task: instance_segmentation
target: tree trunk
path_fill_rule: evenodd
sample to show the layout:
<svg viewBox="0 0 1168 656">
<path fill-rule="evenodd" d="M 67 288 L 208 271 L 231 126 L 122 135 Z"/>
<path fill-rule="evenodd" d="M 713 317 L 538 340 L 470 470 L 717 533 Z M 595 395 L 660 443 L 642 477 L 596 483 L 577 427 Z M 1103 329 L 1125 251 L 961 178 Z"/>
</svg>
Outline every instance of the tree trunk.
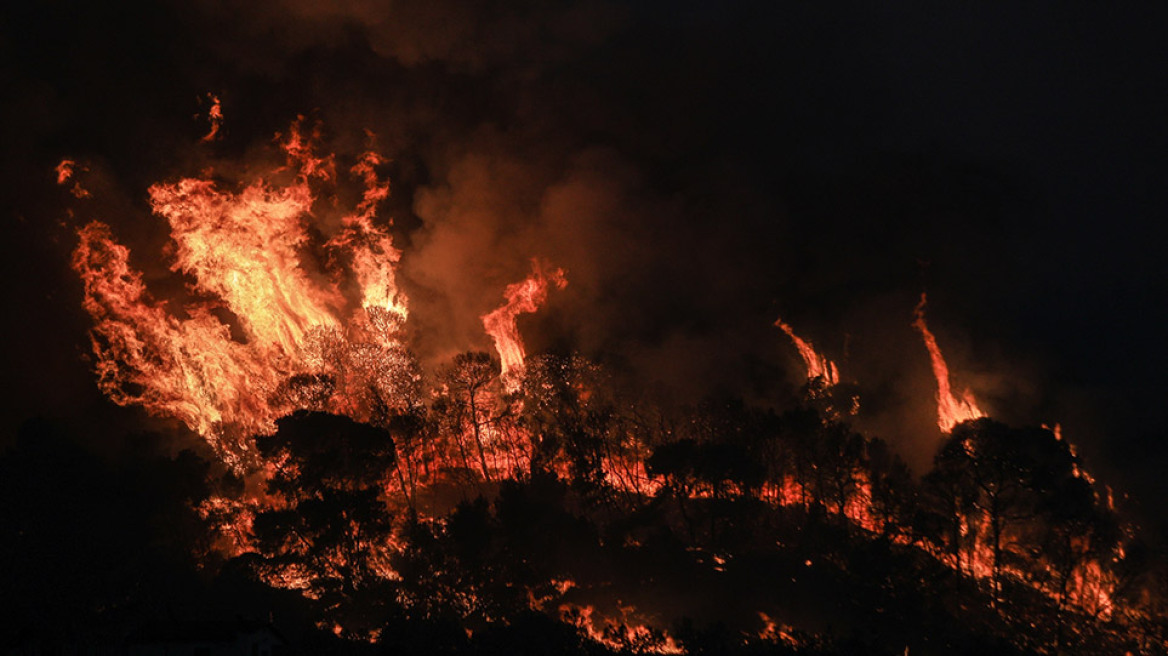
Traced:
<svg viewBox="0 0 1168 656">
<path fill-rule="evenodd" d="M 473 433 L 477 448 L 481 467 L 484 479 L 490 482 L 491 478 L 485 456 L 485 450 L 482 442 L 476 401 L 477 393 L 477 389 L 473 388 L 469 391 L 469 401 Z"/>
</svg>

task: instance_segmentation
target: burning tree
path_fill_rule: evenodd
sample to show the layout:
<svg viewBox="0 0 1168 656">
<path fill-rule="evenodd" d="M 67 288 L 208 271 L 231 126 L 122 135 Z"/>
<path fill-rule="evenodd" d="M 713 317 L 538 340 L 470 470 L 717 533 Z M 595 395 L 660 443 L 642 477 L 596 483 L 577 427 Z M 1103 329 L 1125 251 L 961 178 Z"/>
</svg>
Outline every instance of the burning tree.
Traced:
<svg viewBox="0 0 1168 656">
<path fill-rule="evenodd" d="M 488 353 L 474 352 L 457 355 L 451 367 L 442 376 L 447 393 L 443 398 L 444 415 L 449 417 L 447 425 L 450 435 L 454 436 L 465 468 L 470 471 L 471 467 L 465 440 L 468 432 L 473 441 L 483 479 L 490 481 L 492 477 L 488 466 L 484 436 L 490 416 L 490 401 L 486 396 L 489 391 L 486 387 L 498 378 L 497 369 Z"/>
<path fill-rule="evenodd" d="M 1159 616 L 1137 595 L 1120 593 L 1136 567 L 1125 547 L 1132 531 L 1104 504 L 1070 445 L 1047 429 L 1014 429 L 986 418 L 970 392 L 954 395 L 947 364 L 918 304 L 913 325 L 925 342 L 937 386 L 938 427 L 948 436 L 920 486 L 887 443 L 861 434 L 849 421 L 858 411 L 858 396 L 833 363 L 781 320 L 774 323 L 794 342 L 807 374 L 798 402 L 784 408 L 719 395 L 680 408 L 660 404 L 596 360 L 576 353 L 527 355 L 516 317 L 536 311 L 566 282 L 564 271 L 533 259 L 530 277 L 505 287 L 503 305 L 479 318 L 499 357 L 475 349 L 456 354 L 429 379 L 408 343 L 408 301 L 395 282 L 400 253 L 375 210 L 389 192 L 380 155 L 365 152 L 349 170 L 363 189 L 354 209 L 324 221 L 317 215 L 338 180 L 336 159 L 314 153 L 314 140 L 298 122 L 281 141 L 285 164 L 233 190 L 207 176 L 153 186 L 152 210 L 172 227 L 171 270 L 188 281 L 191 300 L 183 304 L 155 299 L 108 226 L 95 221 L 81 228 L 72 263 L 83 283 L 99 386 L 113 401 L 177 419 L 204 437 L 220 463 L 216 490 L 190 505 L 220 532 L 219 549 L 270 586 L 296 590 L 313 604 L 322 625 L 349 637 L 379 639 L 390 626 L 453 627 L 469 637 L 442 644 L 457 650 L 516 626 L 553 621 L 556 644 L 626 653 L 674 653 L 703 645 L 813 652 L 833 642 L 780 628 L 769 614 L 784 596 L 812 595 L 864 572 L 878 572 L 882 583 L 855 582 L 878 611 L 904 603 L 903 616 L 926 612 L 902 592 L 956 572 L 959 587 L 931 593 L 955 595 L 955 609 L 985 604 L 996 628 L 1054 616 L 1053 650 L 1094 640 L 1114 648 L 1120 631 Z M 750 622 L 704 631 L 682 623 L 681 640 L 669 636 L 665 602 L 628 603 L 630 591 L 650 586 L 672 600 L 695 579 L 718 591 L 722 575 L 738 577 L 724 594 L 749 610 Z M 61 182 L 72 180 L 76 165 L 61 165 Z"/>
<path fill-rule="evenodd" d="M 961 569 L 973 576 L 989 579 L 994 602 L 1000 601 L 1006 576 L 1031 580 L 1051 591 L 1059 608 L 1060 628 L 1063 607 L 1070 606 L 1093 615 L 1110 613 L 1113 578 L 1106 572 L 1121 558 L 1123 535 L 1113 513 L 1101 506 L 1092 482 L 1083 474 L 1069 445 L 1047 429 L 1013 429 L 988 419 L 959 424 L 936 459 L 935 469 L 926 481 L 926 490 L 949 517 L 948 543 Z"/>
</svg>

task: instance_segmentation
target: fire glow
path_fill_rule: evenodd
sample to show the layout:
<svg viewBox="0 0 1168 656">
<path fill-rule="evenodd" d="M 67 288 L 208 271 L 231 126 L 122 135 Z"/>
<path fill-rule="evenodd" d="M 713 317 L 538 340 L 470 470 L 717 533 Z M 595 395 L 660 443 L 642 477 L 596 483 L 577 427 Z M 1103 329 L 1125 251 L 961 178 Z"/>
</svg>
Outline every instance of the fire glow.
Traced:
<svg viewBox="0 0 1168 656">
<path fill-rule="evenodd" d="M 788 335 L 794 344 L 805 364 L 807 373 L 807 380 L 812 381 L 819 378 L 827 386 L 837 385 L 840 379 L 838 370 L 835 364 L 816 351 L 811 343 L 799 337 L 787 323 L 780 318 L 776 320 L 775 325 Z"/>
<path fill-rule="evenodd" d="M 926 295 L 922 293 L 920 301 L 915 310 L 913 326 L 919 331 L 929 353 L 932 370 L 937 383 L 936 395 L 938 416 L 938 426 L 943 433 L 950 433 L 957 424 L 986 416 L 979 407 L 971 391 L 967 389 L 963 391 L 960 398 L 955 396 L 951 386 L 949 369 L 934 335 L 928 328 L 925 318 Z"/>
<path fill-rule="evenodd" d="M 331 183 L 336 177 L 333 157 L 316 157 L 298 121 L 281 144 L 288 163 L 233 193 L 210 179 L 187 178 L 149 188 L 152 211 L 171 225 L 173 270 L 191 280 L 188 286 L 196 298 L 180 307 L 154 299 L 130 261 L 130 250 L 117 242 L 108 225 L 95 221 L 81 228 L 72 264 L 84 283 L 84 306 L 96 322 L 91 333 L 100 388 L 119 404 L 141 406 L 151 413 L 177 418 L 206 439 L 225 462 L 239 469 L 250 456 L 249 436 L 272 432 L 275 419 L 303 406 L 361 418 L 367 417 L 372 394 L 380 403 L 399 404 L 412 374 L 401 363 L 399 332 L 408 314 L 406 298 L 397 288 L 394 268 L 400 257 L 387 230 L 375 224 L 376 206 L 390 191 L 376 170 L 384 161 L 374 152 L 366 152 L 350 170 L 365 186 L 360 201 L 319 248 L 325 252 L 323 271 L 310 273 L 303 261 L 315 222 L 313 186 Z M 221 316 L 225 309 L 242 334 L 238 339 Z M 73 163 L 63 161 L 59 176 L 67 180 Z"/>
<path fill-rule="evenodd" d="M 752 489 L 677 471 L 649 473 L 651 446 L 639 421 L 622 426 L 603 403 L 608 391 L 597 368 L 583 358 L 527 357 L 516 317 L 543 308 L 551 290 L 566 289 L 565 271 L 533 258 L 530 276 L 504 288 L 504 303 L 479 318 L 499 357 L 476 352 L 459 355 L 433 388 L 425 388 L 419 366 L 404 341 L 410 303 L 396 282 L 401 254 L 376 210 L 390 193 L 381 171 L 387 162 L 371 148 L 344 175 L 361 183 L 360 201 L 337 217 L 321 214 L 321 191 L 339 183 L 335 157 L 315 154 L 315 139 L 298 120 L 280 141 L 286 162 L 233 192 L 207 176 L 156 184 L 149 189 L 151 210 L 170 225 L 170 271 L 184 276 L 191 301 L 156 300 L 107 224 L 95 221 L 81 227 L 72 263 L 84 286 L 84 306 L 94 321 L 91 337 L 98 385 L 114 402 L 178 420 L 203 437 L 226 466 L 249 479 L 249 491 L 238 498 L 211 496 L 199 510 L 221 532 L 220 549 L 231 556 L 257 551 L 252 525 L 259 512 L 288 509 L 288 500 L 263 490 L 265 484 L 296 469 L 283 459 L 261 456 L 257 437 L 277 433 L 277 423 L 300 409 L 339 415 L 386 430 L 390 420 L 442 404 L 447 421 L 411 444 L 394 434 L 392 471 L 374 484 L 380 511 L 405 507 L 416 520 L 420 495 L 451 480 L 489 494 L 501 481 L 531 474 L 541 467 L 566 480 L 583 459 L 537 453 L 542 436 L 531 420 L 560 399 L 571 398 L 571 422 L 606 429 L 603 452 L 594 458 L 603 482 L 633 504 L 672 491 L 684 515 L 684 504 L 754 494 L 776 507 L 821 508 L 868 535 L 885 531 L 886 520 L 876 498 L 868 445 L 835 413 L 821 416 L 819 429 L 839 439 L 827 449 L 841 465 L 831 497 L 823 496 L 825 473 L 810 463 L 811 476 L 797 477 L 791 470 Z M 561 618 L 594 640 L 617 650 L 639 644 L 645 653 L 683 653 L 681 646 L 632 607 L 604 614 L 589 605 L 559 605 Z M 986 417 L 969 390 L 954 396 L 948 366 L 925 319 L 923 294 L 912 325 L 923 337 L 937 384 L 938 427 L 948 435 L 961 423 Z M 937 545 L 923 547 L 940 561 L 979 579 L 997 578 L 982 510 L 972 507 L 961 520 L 952 557 Z M 400 546 L 395 537 L 348 551 L 336 551 L 321 564 L 329 578 L 341 579 L 359 563 L 382 580 L 398 580 L 390 562 Z M 838 366 L 780 319 L 773 324 L 789 337 L 803 361 L 809 386 L 824 391 L 841 384 Z M 1111 612 L 1110 582 L 1098 563 L 1083 561 L 1063 589 L 1101 613 Z M 294 561 L 261 572 L 267 583 L 320 598 L 312 573 Z M 766 640 L 792 642 L 791 634 L 764 615 Z M 64 159 L 56 170 L 59 184 L 75 183 L 76 162 Z M 223 121 L 218 99 L 213 99 L 211 140 Z"/>
<path fill-rule="evenodd" d="M 483 316 L 482 321 L 487 333 L 491 336 L 501 360 L 502 377 L 509 393 L 517 391 L 522 381 L 525 353 L 516 322 L 517 314 L 535 312 L 546 302 L 549 285 L 561 290 L 568 284 L 563 269 L 552 269 L 545 274 L 545 266 L 534 259 L 532 263 L 533 270 L 531 275 L 523 281 L 508 285 L 504 293 L 506 303 L 490 313 Z"/>
</svg>

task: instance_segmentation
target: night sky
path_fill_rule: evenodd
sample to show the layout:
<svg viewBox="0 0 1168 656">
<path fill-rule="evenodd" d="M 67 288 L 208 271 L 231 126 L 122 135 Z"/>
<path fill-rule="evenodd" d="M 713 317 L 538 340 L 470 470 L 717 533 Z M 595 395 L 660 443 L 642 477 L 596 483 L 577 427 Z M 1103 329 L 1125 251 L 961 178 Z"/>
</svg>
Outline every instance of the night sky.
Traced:
<svg viewBox="0 0 1168 656">
<path fill-rule="evenodd" d="M 619 364 L 641 385 L 662 387 L 683 401 L 722 391 L 765 401 L 799 384 L 801 362 L 773 322 L 779 315 L 834 360 L 863 393 L 865 431 L 886 437 L 920 470 L 938 444 L 927 355 L 909 322 L 921 291 L 929 292 L 929 319 L 961 387 L 969 385 L 991 414 L 1014 424 L 1060 423 L 1102 481 L 1143 500 L 1148 516 L 1168 491 L 1164 328 L 1168 278 L 1161 224 L 1168 211 L 1168 47 L 1168 8 L 1054 3 L 988 7 L 973 3 L 783 3 L 429 2 L 399 7 L 364 1 L 196 2 L 25 3 L 0 13 L 3 247 L 3 444 L 31 417 L 43 416 L 92 434 L 96 444 L 141 429 L 182 435 L 173 425 L 103 401 L 92 381 L 80 284 L 68 266 L 77 226 L 95 217 L 110 223 L 156 291 L 181 287 L 162 255 L 166 226 L 148 211 L 147 187 L 212 168 L 229 177 L 271 156 L 272 137 L 302 113 L 321 125 L 325 147 L 352 158 L 372 130 L 390 165 L 393 193 L 381 216 L 393 216 L 418 355 L 433 363 L 464 349 L 490 347 L 477 319 L 539 256 L 567 269 L 570 284 L 543 313 L 521 323 L 531 349 L 572 349 Z M 55 183 L 54 167 L 64 156 L 77 160 L 93 199 L 77 201 Z M 207 93 L 220 96 L 225 116 L 223 140 L 205 145 Z"/>
</svg>

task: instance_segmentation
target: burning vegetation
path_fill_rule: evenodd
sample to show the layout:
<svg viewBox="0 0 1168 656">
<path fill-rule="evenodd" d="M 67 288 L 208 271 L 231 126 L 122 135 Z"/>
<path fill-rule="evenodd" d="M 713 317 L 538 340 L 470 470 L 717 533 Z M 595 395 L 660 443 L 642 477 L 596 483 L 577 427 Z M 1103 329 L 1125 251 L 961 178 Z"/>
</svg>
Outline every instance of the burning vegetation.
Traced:
<svg viewBox="0 0 1168 656">
<path fill-rule="evenodd" d="M 526 353 L 519 316 L 537 311 L 566 286 L 571 273 L 534 259 L 530 276 L 501 290 L 505 303 L 480 318 L 496 354 L 468 350 L 427 371 L 411 349 L 408 300 L 396 282 L 401 254 L 377 207 L 389 194 L 382 157 L 370 150 L 345 171 L 333 156 L 322 156 L 302 120 L 280 138 L 285 164 L 236 187 L 207 176 L 151 186 L 150 207 L 170 226 L 169 267 L 187 283 L 185 299 L 157 299 L 108 224 L 95 221 L 80 228 L 72 264 L 83 284 L 98 385 L 114 402 L 178 420 L 205 440 L 216 461 L 204 472 L 206 489 L 186 501 L 209 533 L 195 552 L 207 570 L 240 571 L 274 589 L 295 591 L 320 628 L 348 640 L 447 653 L 480 652 L 527 639 L 554 653 L 1112 653 L 1165 651 L 1164 598 L 1155 569 L 1145 566 L 1138 536 L 1057 430 L 1009 427 L 986 417 L 969 391 L 955 396 L 938 342 L 925 323 L 923 295 L 912 325 L 922 336 L 937 383 L 937 423 L 944 440 L 931 470 L 918 480 L 884 441 L 860 434 L 850 423 L 861 407 L 836 365 L 779 319 L 805 365 L 807 381 L 794 407 L 766 407 L 723 396 L 677 409 L 623 383 L 614 367 L 575 353 Z M 338 211 L 337 188 L 359 182 L 359 199 L 351 211 Z M 73 161 L 58 166 L 58 180 L 80 197 Z M 210 141 L 223 122 L 218 99 L 212 98 Z"/>
</svg>

